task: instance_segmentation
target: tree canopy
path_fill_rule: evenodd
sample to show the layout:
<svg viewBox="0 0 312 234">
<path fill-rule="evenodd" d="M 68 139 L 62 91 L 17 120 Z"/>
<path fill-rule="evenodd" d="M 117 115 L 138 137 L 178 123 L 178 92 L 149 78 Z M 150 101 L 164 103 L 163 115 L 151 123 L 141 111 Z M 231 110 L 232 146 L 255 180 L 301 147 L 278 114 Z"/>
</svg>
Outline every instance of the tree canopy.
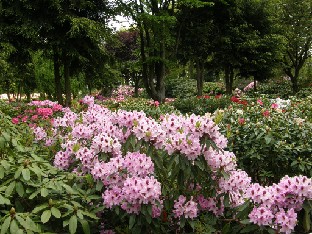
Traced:
<svg viewBox="0 0 312 234">
<path fill-rule="evenodd" d="M 227 92 L 231 94 L 234 77 L 248 78 L 252 77 L 257 80 L 269 79 L 275 70 L 281 70 L 291 78 L 294 92 L 298 91 L 298 81 L 300 73 L 311 53 L 311 2 L 307 0 L 301 1 L 280 0 L 276 1 L 259 0 L 146 0 L 90 1 L 86 0 L 78 1 L 71 0 L 19 1 L 1 0 L 0 19 L 0 45 L 2 49 L 0 53 L 1 85 L 2 91 L 9 93 L 13 90 L 28 93 L 38 90 L 45 93 L 64 104 L 63 96 L 65 93 L 65 105 L 70 106 L 73 92 L 71 82 L 78 83 L 81 88 L 91 91 L 94 87 L 100 90 L 111 89 L 113 85 L 122 82 L 134 84 L 137 90 L 141 81 L 150 97 L 161 102 L 165 99 L 165 80 L 176 67 L 185 66 L 195 67 L 197 84 L 197 93 L 201 96 L 203 83 L 208 72 L 220 73 L 225 82 Z M 115 32 L 108 27 L 108 21 L 121 13 L 134 21 L 133 29 Z M 40 79 L 50 78 L 53 73 L 53 91 L 43 87 Z M 38 65 L 51 64 L 39 72 Z M 116 37 L 119 45 L 115 47 Z M 43 71 L 50 75 L 44 76 Z"/>
</svg>

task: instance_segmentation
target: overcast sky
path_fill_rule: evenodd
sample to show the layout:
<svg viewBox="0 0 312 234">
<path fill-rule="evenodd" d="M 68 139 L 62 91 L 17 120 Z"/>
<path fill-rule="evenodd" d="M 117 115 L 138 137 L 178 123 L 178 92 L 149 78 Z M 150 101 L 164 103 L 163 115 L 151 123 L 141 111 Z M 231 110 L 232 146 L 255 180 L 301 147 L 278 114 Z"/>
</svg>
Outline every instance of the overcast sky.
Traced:
<svg viewBox="0 0 312 234">
<path fill-rule="evenodd" d="M 112 28 L 117 31 L 124 28 L 125 29 L 129 28 L 130 26 L 133 22 L 133 21 L 128 18 L 126 18 L 122 16 L 117 16 L 115 20 L 111 20 L 108 25 Z"/>
</svg>

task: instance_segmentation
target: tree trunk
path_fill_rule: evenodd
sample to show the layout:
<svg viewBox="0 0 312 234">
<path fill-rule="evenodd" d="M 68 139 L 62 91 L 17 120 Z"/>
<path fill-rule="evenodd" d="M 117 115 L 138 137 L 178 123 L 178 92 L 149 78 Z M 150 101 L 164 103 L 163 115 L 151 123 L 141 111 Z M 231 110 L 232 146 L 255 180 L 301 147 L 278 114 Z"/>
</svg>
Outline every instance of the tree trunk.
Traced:
<svg viewBox="0 0 312 234">
<path fill-rule="evenodd" d="M 7 79 L 5 82 L 6 90 L 9 103 L 10 101 L 11 103 L 10 92 L 10 83 Z"/>
<path fill-rule="evenodd" d="M 30 92 L 26 92 L 27 103 L 28 102 L 32 101 L 31 100 L 31 96 Z"/>
<path fill-rule="evenodd" d="M 254 92 L 258 91 L 257 90 L 257 81 L 255 75 L 254 77 Z"/>
<path fill-rule="evenodd" d="M 233 82 L 234 76 L 234 72 L 232 67 L 230 66 L 226 66 L 225 69 L 225 79 L 226 93 L 230 95 L 232 94 Z"/>
<path fill-rule="evenodd" d="M 60 65 L 59 54 L 56 48 L 54 48 L 54 54 L 53 58 L 54 66 L 54 73 L 55 91 L 55 96 L 59 104 L 63 105 L 62 88 L 61 82 L 60 69 Z"/>
<path fill-rule="evenodd" d="M 145 20 L 142 21 L 138 20 L 137 25 L 139 29 L 140 41 L 140 49 L 142 64 L 142 77 L 144 85 L 148 94 L 151 98 L 160 102 L 164 102 L 165 98 L 165 83 L 164 83 L 166 68 L 165 64 L 166 52 L 166 48 L 165 42 L 166 38 L 164 34 L 160 35 L 158 30 L 156 33 L 154 28 L 149 26 Z M 151 3 L 151 13 L 156 16 L 159 16 L 160 12 L 159 6 L 157 0 L 153 0 Z M 136 10 L 138 14 L 142 14 L 146 13 L 145 11 L 143 2 L 140 0 L 138 5 L 136 5 Z M 148 59 L 150 58 L 157 58 L 158 62 L 154 59 Z M 162 27 L 165 27 L 164 23 Z"/>
<path fill-rule="evenodd" d="M 134 89 L 135 87 L 134 92 L 134 97 L 138 97 L 139 95 L 139 85 L 140 77 L 134 72 L 133 71 L 132 76 L 134 79 Z"/>
<path fill-rule="evenodd" d="M 197 89 L 197 94 L 198 96 L 202 96 L 203 94 L 203 78 L 204 66 L 204 62 L 199 59 L 198 60 L 196 64 L 196 73 Z"/>
<path fill-rule="evenodd" d="M 71 105 L 71 92 L 70 75 L 69 69 L 70 61 L 68 55 L 67 56 L 66 52 L 62 52 L 64 53 L 63 56 L 64 72 L 65 90 L 65 98 L 66 96 L 65 105 L 66 107 L 70 107 Z"/>
<path fill-rule="evenodd" d="M 298 92 L 299 90 L 298 81 L 299 73 L 300 69 L 296 67 L 294 70 L 294 74 L 292 73 L 290 68 L 286 70 L 285 71 L 286 75 L 288 75 L 290 77 L 292 85 L 293 92 L 294 94 Z"/>
<path fill-rule="evenodd" d="M 19 82 L 17 89 L 17 97 L 16 101 L 21 101 L 21 82 Z"/>
</svg>

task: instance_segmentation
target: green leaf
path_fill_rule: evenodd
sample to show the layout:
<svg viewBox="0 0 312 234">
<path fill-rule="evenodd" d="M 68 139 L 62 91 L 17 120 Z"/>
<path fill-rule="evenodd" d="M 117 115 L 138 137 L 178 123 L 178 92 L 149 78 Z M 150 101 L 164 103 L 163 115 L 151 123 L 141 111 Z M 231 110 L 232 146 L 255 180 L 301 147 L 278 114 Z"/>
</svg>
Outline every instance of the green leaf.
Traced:
<svg viewBox="0 0 312 234">
<path fill-rule="evenodd" d="M 195 227 L 195 223 L 196 224 L 193 220 L 188 220 L 188 222 L 192 229 L 196 228 Z"/>
<path fill-rule="evenodd" d="M 10 230 L 11 234 L 13 234 L 17 233 L 19 229 L 18 226 L 17 221 L 14 219 L 13 219 L 10 224 Z"/>
<path fill-rule="evenodd" d="M 230 223 L 227 223 L 227 224 L 223 226 L 222 230 L 222 234 L 225 234 L 230 233 Z"/>
<path fill-rule="evenodd" d="M 70 218 L 69 223 L 69 231 L 71 234 L 76 233 L 77 227 L 77 217 L 78 216 L 74 215 Z"/>
<path fill-rule="evenodd" d="M 307 210 L 304 210 L 304 215 L 303 224 L 305 232 L 306 232 L 310 231 L 311 227 L 311 223 L 309 211 L 308 213 Z"/>
<path fill-rule="evenodd" d="M 103 187 L 103 183 L 101 181 L 97 181 L 96 186 L 96 191 L 101 191 Z"/>
<path fill-rule="evenodd" d="M 10 141 L 10 134 L 8 134 L 8 133 L 3 131 L 2 133 L 1 131 L 2 136 L 4 137 L 6 141 Z"/>
<path fill-rule="evenodd" d="M 152 220 L 152 216 L 148 215 L 146 215 L 145 218 L 148 224 L 151 224 Z"/>
<path fill-rule="evenodd" d="M 61 213 L 60 210 L 55 207 L 52 207 L 51 210 L 52 215 L 57 218 L 60 218 L 61 217 Z"/>
<path fill-rule="evenodd" d="M 77 216 L 79 219 L 83 219 L 83 215 L 82 210 L 78 210 L 77 212 Z"/>
<path fill-rule="evenodd" d="M 42 174 L 42 170 L 36 165 L 31 165 L 33 166 L 29 167 L 30 170 L 34 172 L 37 176 L 38 177 L 40 177 Z"/>
<path fill-rule="evenodd" d="M 230 196 L 227 192 L 227 194 L 225 194 L 224 199 L 224 206 L 226 207 L 230 207 Z"/>
<path fill-rule="evenodd" d="M 93 219 L 98 219 L 98 217 L 94 214 L 87 211 L 82 211 L 82 215 L 83 214 Z"/>
<path fill-rule="evenodd" d="M 67 193 L 72 194 L 77 194 L 77 190 L 76 192 L 74 189 L 71 189 L 73 188 L 65 184 L 61 185 L 65 188 Z"/>
<path fill-rule="evenodd" d="M 30 181 L 30 170 L 28 168 L 24 168 L 23 170 L 22 168 L 22 173 L 24 180 L 28 181 L 29 179 Z"/>
<path fill-rule="evenodd" d="M 19 230 L 15 233 L 18 234 L 23 234 L 25 232 L 21 229 L 17 229 Z"/>
<path fill-rule="evenodd" d="M 304 209 L 308 212 L 310 212 L 312 209 L 312 201 L 308 200 L 305 200 L 303 206 Z"/>
<path fill-rule="evenodd" d="M 8 199 L 4 197 L 0 194 L 0 205 L 10 205 L 11 204 L 9 199 Z"/>
<path fill-rule="evenodd" d="M 271 144 L 269 143 L 273 140 L 272 139 L 270 135 L 266 135 L 268 136 L 264 136 L 266 137 L 264 138 L 266 142 L 266 144 Z"/>
<path fill-rule="evenodd" d="M 38 190 L 32 193 L 29 197 L 29 199 L 32 199 L 36 197 L 41 191 L 39 188 Z"/>
<path fill-rule="evenodd" d="M 129 229 L 131 230 L 132 229 L 134 225 L 136 220 L 136 216 L 135 215 L 131 215 L 129 219 Z"/>
<path fill-rule="evenodd" d="M 36 213 L 50 206 L 47 204 L 43 204 L 39 206 L 38 206 L 33 209 L 32 213 Z"/>
<path fill-rule="evenodd" d="M 157 156 L 153 157 L 153 159 L 155 163 L 155 165 L 158 167 L 156 168 L 163 169 L 163 165 L 162 158 L 160 156 L 156 155 Z"/>
<path fill-rule="evenodd" d="M 40 229 L 39 229 L 37 224 L 28 216 L 27 215 L 26 221 L 29 227 L 29 229 L 35 232 L 40 232 Z"/>
<path fill-rule="evenodd" d="M 230 178 L 229 174 L 222 170 L 221 173 L 224 178 L 224 179 L 228 180 Z"/>
<path fill-rule="evenodd" d="M 44 223 L 48 222 L 51 216 L 51 210 L 46 210 L 42 213 L 41 218 L 42 223 Z"/>
<path fill-rule="evenodd" d="M 23 185 L 20 181 L 18 182 L 17 182 L 15 187 L 16 191 L 20 197 L 24 197 L 23 196 L 25 192 Z"/>
<path fill-rule="evenodd" d="M 5 147 L 6 139 L 5 141 L 4 137 L 0 136 L 0 149 L 4 149 Z"/>
<path fill-rule="evenodd" d="M 80 224 L 81 223 L 83 231 L 85 234 L 90 234 L 90 230 L 89 223 L 85 220 L 79 219 Z"/>
<path fill-rule="evenodd" d="M 249 225 L 247 226 L 243 229 L 242 229 L 240 233 L 254 233 L 252 232 L 259 229 L 259 226 L 255 225 Z"/>
<path fill-rule="evenodd" d="M 185 225 L 185 223 L 186 221 L 184 217 L 183 216 L 180 220 L 180 226 L 182 229 Z"/>
<path fill-rule="evenodd" d="M 250 220 L 249 219 L 245 219 L 239 222 L 242 224 L 251 224 Z"/>
<path fill-rule="evenodd" d="M 13 181 L 7 188 L 5 192 L 6 197 L 9 197 L 12 193 L 15 187 L 15 181 Z"/>
<path fill-rule="evenodd" d="M 69 224 L 69 220 L 64 220 L 63 223 L 63 227 L 65 227 Z"/>
<path fill-rule="evenodd" d="M 0 179 L 3 179 L 5 174 L 5 170 L 3 166 L 0 166 Z"/>
<path fill-rule="evenodd" d="M 71 201 L 72 204 L 77 207 L 83 208 L 83 206 L 79 203 L 75 201 Z"/>
<path fill-rule="evenodd" d="M 148 213 L 151 217 L 152 215 L 152 205 L 148 205 L 147 208 Z"/>
<path fill-rule="evenodd" d="M 1 165 L 5 168 L 3 169 L 8 170 L 10 167 L 10 163 L 9 162 L 5 160 L 1 160 Z"/>
<path fill-rule="evenodd" d="M 19 178 L 22 172 L 23 167 L 19 167 L 16 171 L 14 175 L 14 178 L 17 179 Z"/>
<path fill-rule="evenodd" d="M 0 234 L 6 234 L 8 229 L 9 229 L 10 224 L 11 220 L 11 216 L 8 216 L 5 220 L 1 226 L 1 232 Z"/>
<path fill-rule="evenodd" d="M 48 189 L 47 189 L 43 187 L 42 189 L 41 187 L 41 196 L 43 197 L 47 197 L 49 193 Z"/>
<path fill-rule="evenodd" d="M 21 225 L 25 228 L 23 229 L 27 229 L 25 230 L 29 229 L 28 223 L 19 215 L 17 213 L 15 216 L 16 219 L 19 223 Z"/>
</svg>

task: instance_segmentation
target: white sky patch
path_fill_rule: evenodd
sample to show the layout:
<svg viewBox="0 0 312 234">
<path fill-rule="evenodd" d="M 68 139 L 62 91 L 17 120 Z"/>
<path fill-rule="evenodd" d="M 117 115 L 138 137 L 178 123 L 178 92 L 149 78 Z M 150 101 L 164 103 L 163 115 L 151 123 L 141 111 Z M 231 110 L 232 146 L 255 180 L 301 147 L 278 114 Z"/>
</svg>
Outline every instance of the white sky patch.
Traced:
<svg viewBox="0 0 312 234">
<path fill-rule="evenodd" d="M 108 22 L 108 26 L 114 30 L 117 31 L 124 29 L 129 29 L 134 22 L 133 21 L 133 20 L 127 17 L 121 16 L 116 16 L 115 19 L 113 19 Z"/>
</svg>

